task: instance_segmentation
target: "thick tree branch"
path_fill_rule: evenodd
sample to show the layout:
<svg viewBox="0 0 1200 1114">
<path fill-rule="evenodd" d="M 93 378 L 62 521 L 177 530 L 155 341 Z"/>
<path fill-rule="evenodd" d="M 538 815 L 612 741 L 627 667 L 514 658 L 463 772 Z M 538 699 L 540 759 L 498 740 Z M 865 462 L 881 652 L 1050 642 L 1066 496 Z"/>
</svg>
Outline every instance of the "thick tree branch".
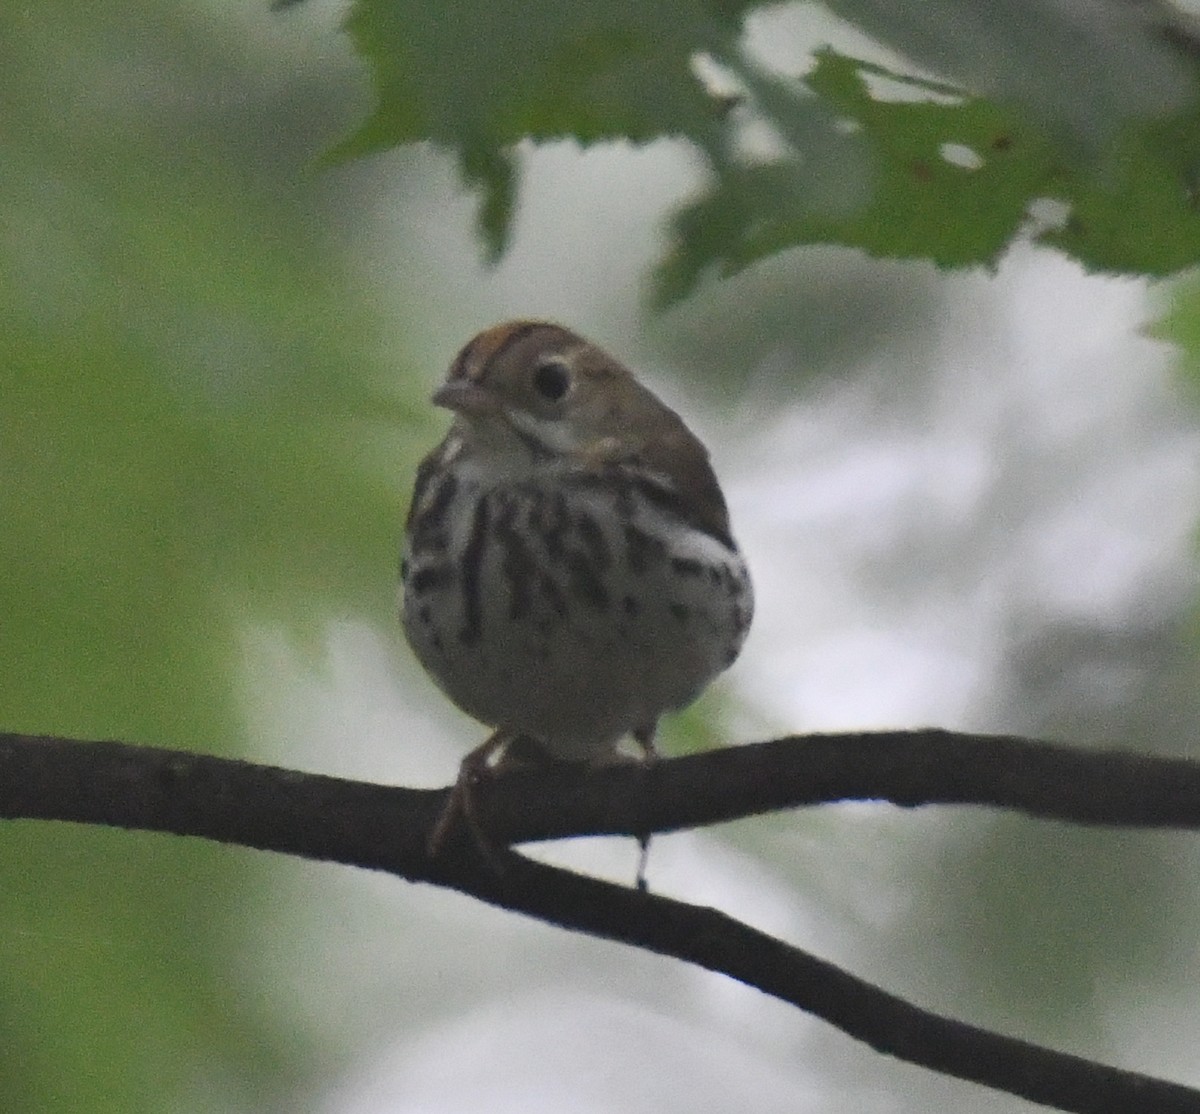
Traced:
<svg viewBox="0 0 1200 1114">
<path fill-rule="evenodd" d="M 1065 1055 L 930 1013 L 717 911 L 591 879 L 503 850 L 501 874 L 484 864 L 468 839 L 452 845 L 434 862 L 426 855 L 426 839 L 446 792 L 391 788 L 199 755 L 122 744 L 0 734 L 0 817 L 73 821 L 180 834 L 370 868 L 448 887 L 561 926 L 646 948 L 728 975 L 823 1018 L 881 1052 L 1079 1114 L 1200 1114 L 1200 1091 Z M 888 800 L 905 805 L 930 803 L 991 804 L 1084 823 L 1192 827 L 1200 824 L 1200 765 L 1180 760 L 1078 751 L 1023 739 L 962 736 L 930 731 L 786 739 L 640 767 L 588 772 L 554 769 L 504 777 L 481 787 L 479 804 L 490 831 L 507 841 L 571 834 L 677 829 L 795 805 L 850 799 Z"/>
</svg>

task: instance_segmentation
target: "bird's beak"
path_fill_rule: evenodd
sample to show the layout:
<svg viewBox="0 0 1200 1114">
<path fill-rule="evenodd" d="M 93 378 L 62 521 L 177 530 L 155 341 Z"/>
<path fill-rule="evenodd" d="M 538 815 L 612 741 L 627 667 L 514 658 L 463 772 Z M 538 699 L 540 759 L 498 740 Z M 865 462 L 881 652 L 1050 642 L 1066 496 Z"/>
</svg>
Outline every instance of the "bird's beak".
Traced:
<svg viewBox="0 0 1200 1114">
<path fill-rule="evenodd" d="M 455 379 L 447 382 L 437 389 L 432 396 L 432 403 L 466 416 L 473 416 L 495 413 L 499 408 L 495 397 L 477 384 L 463 379 Z"/>
</svg>

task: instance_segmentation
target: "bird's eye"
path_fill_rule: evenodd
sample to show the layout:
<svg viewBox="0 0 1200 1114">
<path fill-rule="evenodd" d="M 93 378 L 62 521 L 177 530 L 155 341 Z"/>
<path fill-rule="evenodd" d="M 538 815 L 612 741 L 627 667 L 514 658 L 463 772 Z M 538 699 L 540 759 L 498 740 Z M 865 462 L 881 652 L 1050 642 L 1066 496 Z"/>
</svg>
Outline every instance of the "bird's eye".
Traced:
<svg viewBox="0 0 1200 1114">
<path fill-rule="evenodd" d="M 560 400 L 567 394 L 571 384 L 570 370 L 563 362 L 551 360 L 540 364 L 534 369 L 532 382 L 535 389 L 542 398 L 555 403 Z"/>
</svg>

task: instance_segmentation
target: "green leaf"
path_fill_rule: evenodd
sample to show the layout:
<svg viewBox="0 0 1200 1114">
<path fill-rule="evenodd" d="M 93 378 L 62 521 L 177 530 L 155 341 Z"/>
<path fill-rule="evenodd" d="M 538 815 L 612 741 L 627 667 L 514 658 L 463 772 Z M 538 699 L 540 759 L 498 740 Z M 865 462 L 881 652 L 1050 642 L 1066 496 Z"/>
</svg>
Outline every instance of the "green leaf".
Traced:
<svg viewBox="0 0 1200 1114">
<path fill-rule="evenodd" d="M 710 270 L 725 275 L 793 246 L 816 243 L 854 246 L 877 256 L 929 259 L 943 267 L 991 265 L 1029 226 L 1031 207 L 1048 198 L 1064 203 L 1071 219 L 1039 234 L 1095 270 L 1163 275 L 1200 260 L 1200 235 L 1193 203 L 1200 174 L 1195 64 L 1151 15 L 1114 8 L 1087 19 L 1046 0 L 1005 0 L 987 10 L 956 0 L 915 8 L 846 0 L 833 7 L 895 47 L 959 82 L 941 85 L 824 50 L 806 79 L 799 49 L 795 74 L 769 69 L 755 55 L 742 23 L 769 10 L 744 0 L 717 4 L 686 0 L 637 7 L 596 0 L 572 4 L 486 4 L 479 0 L 437 7 L 410 0 L 357 0 L 346 25 L 374 77 L 377 105 L 363 126 L 334 152 L 341 158 L 427 140 L 454 152 L 465 181 L 483 194 L 480 225 L 488 259 L 503 253 L 517 201 L 515 146 L 521 142 L 688 139 L 705 157 L 710 181 L 673 221 L 674 242 L 657 275 L 657 301 L 665 304 L 686 296 Z M 902 91 L 902 100 L 878 92 L 881 83 Z"/>
<path fill-rule="evenodd" d="M 1188 17 L 1169 4 L 1139 4 L 1123 2 L 1063 3 L 1059 0 L 930 0 L 920 4 L 899 4 L 885 0 L 826 0 L 826 6 L 853 26 L 905 59 L 915 72 L 939 75 L 963 90 L 1017 110 L 1073 159 L 1083 152 L 1098 160 L 1124 125 L 1169 117 L 1195 98 L 1195 67 L 1183 45 L 1196 29 L 1187 27 Z"/>
<path fill-rule="evenodd" d="M 358 0 L 345 24 L 373 74 L 377 102 L 371 117 L 330 156 L 338 160 L 417 141 L 429 141 L 456 152 L 465 181 L 483 188 L 482 232 L 489 256 L 496 257 L 506 241 L 514 203 L 510 148 L 520 141 L 572 138 L 584 144 L 617 139 L 645 142 L 664 136 L 688 136 L 705 148 L 713 146 L 721 126 L 721 105 L 692 74 L 692 58 L 700 52 L 729 53 L 736 45 L 738 3 L 723 11 L 697 0 L 633 6 L 595 0 L 571 3 L 494 4 L 478 0 L 435 6 L 414 0 Z"/>
<path fill-rule="evenodd" d="M 345 25 L 373 72 L 378 102 L 370 119 L 340 150 L 345 154 L 356 154 L 423 139 L 461 150 L 485 141 L 500 148 L 524 139 L 576 138 L 583 143 L 620 138 L 647 140 L 674 133 L 698 137 L 710 130 L 719 110 L 692 74 L 691 59 L 698 50 L 728 50 L 735 44 L 737 24 L 729 12 L 717 16 L 702 0 L 674 0 L 654 5 L 630 6 L 592 0 L 566 5 L 553 3 L 497 4 L 474 0 L 448 5 L 429 5 L 413 0 L 358 0 Z"/>
<path fill-rule="evenodd" d="M 869 155 L 869 201 L 842 215 L 814 211 L 810 192 L 798 189 L 794 159 L 727 169 L 700 199 L 685 207 L 674 219 L 674 244 L 658 275 L 659 301 L 670 302 L 688 293 L 709 268 L 729 275 L 763 258 L 795 246 L 820 243 L 856 247 L 876 256 L 928 259 L 943 267 L 995 264 L 1015 237 L 1031 226 L 1031 205 L 1047 199 L 1061 202 L 1069 216 L 1063 225 L 1030 233 L 1069 252 L 1094 271 L 1166 275 L 1200 260 L 1200 212 L 1194 200 L 1200 157 L 1200 117 L 1192 110 L 1170 121 L 1127 129 L 1103 165 L 1068 161 L 1045 133 L 1018 113 L 938 83 L 918 80 L 825 50 L 806 84 L 859 135 Z M 872 93 L 871 80 L 883 80 L 924 99 L 882 99 Z"/>
</svg>

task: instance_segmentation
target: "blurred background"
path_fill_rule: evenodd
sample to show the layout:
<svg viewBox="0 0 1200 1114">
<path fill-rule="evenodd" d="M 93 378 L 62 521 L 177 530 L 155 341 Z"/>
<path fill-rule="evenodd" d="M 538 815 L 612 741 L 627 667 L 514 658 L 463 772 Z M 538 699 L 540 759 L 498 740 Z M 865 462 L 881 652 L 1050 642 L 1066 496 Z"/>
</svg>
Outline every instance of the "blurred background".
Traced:
<svg viewBox="0 0 1200 1114">
<path fill-rule="evenodd" d="M 319 160 L 370 110 L 371 92 L 333 6 L 47 0 L 0 13 L 0 722 L 7 729 L 183 747 L 384 782 L 443 786 L 484 732 L 448 705 L 409 656 L 394 615 L 397 552 L 414 466 L 446 427 L 427 399 L 458 347 L 480 328 L 513 315 L 554 317 L 595 339 L 638 370 L 710 444 L 758 590 L 756 623 L 739 663 L 664 735 L 672 752 L 807 731 L 933 725 L 1172 753 L 1197 752 L 1196 516 L 1200 500 L 1200 420 L 1181 354 L 1149 329 L 1160 318 L 1194 332 L 1194 290 L 1090 276 L 1060 255 L 1017 244 L 994 273 L 954 272 L 818 247 L 777 256 L 658 315 L 647 310 L 648 276 L 664 250 L 667 217 L 699 187 L 702 165 L 684 144 L 527 147 L 511 249 L 495 269 L 480 263 L 475 206 L 445 153 L 423 145 L 330 167 Z M 474 1111 L 1030 1111 L 1031 1105 L 884 1059 L 819 1022 L 722 978 L 381 876 L 165 837 L 50 824 L 0 824 L 0 1107 L 21 1112 Z M 962 808 L 906 812 L 866 804 L 803 811 L 654 840 L 651 888 L 717 907 L 935 1010 L 1061 1049 L 1200 1086 L 1196 1057 L 1200 852 L 1195 837 L 1081 829 Z M 797 55 L 842 30 L 806 5 L 752 21 L 750 36 Z M 637 847 L 614 839 L 538 849 L 550 859 L 630 881 Z"/>
</svg>

